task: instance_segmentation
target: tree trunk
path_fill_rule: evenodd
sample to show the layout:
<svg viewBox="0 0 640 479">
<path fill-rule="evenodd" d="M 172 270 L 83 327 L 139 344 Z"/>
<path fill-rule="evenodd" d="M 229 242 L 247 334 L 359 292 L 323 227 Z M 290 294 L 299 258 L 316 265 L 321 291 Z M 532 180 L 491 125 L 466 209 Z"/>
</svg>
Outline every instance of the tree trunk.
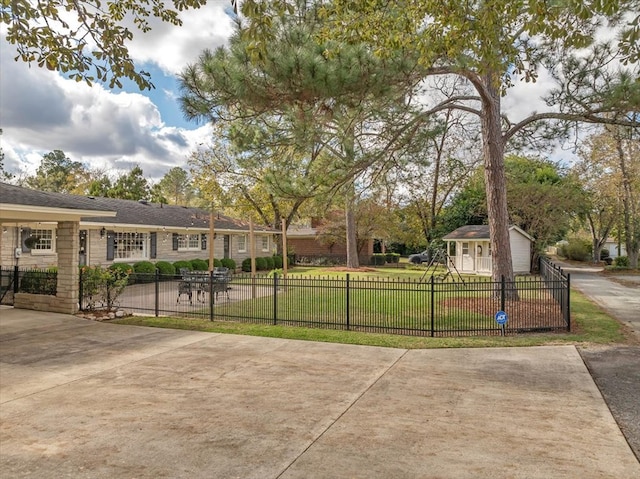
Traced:
<svg viewBox="0 0 640 479">
<path fill-rule="evenodd" d="M 346 237 L 346 243 L 347 265 L 348 268 L 359 268 L 359 260 L 357 246 L 357 236 L 355 215 L 354 206 L 354 185 L 352 184 L 347 187 L 348 189 L 346 193 L 345 204 Z"/>
<path fill-rule="evenodd" d="M 499 79 L 495 74 L 489 74 L 483 77 L 484 87 L 484 93 L 482 101 L 482 124 L 483 152 L 485 171 L 485 178 L 492 261 L 492 278 L 495 282 L 499 282 L 503 276 L 506 281 L 513 281 L 514 277 L 509 235 L 509 221 L 504 161 L 504 142 L 501 129 Z M 507 291 L 508 299 L 519 299 L 516 289 Z"/>
<path fill-rule="evenodd" d="M 636 207 L 637 203 L 635 200 L 627 167 L 624 149 L 620 132 L 616 132 L 615 136 L 623 185 L 623 198 L 624 228 L 625 244 L 630 268 L 638 268 L 638 255 L 640 247 L 640 233 L 639 229 L 638 212 Z"/>
</svg>

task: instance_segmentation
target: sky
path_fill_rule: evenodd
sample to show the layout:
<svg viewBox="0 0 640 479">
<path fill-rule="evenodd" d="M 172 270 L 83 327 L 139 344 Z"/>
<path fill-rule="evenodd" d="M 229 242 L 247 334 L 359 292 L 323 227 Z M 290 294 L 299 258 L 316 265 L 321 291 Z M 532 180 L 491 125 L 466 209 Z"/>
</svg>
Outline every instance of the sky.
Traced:
<svg viewBox="0 0 640 479">
<path fill-rule="evenodd" d="M 15 50 L 4 38 L 0 38 L 0 142 L 5 155 L 4 166 L 7 171 L 33 174 L 40 163 L 43 155 L 54 150 L 62 150 L 72 161 L 79 161 L 89 167 L 117 173 L 126 172 L 138 164 L 143 170 L 145 177 L 153 182 L 157 181 L 173 167 L 177 166 L 188 169 L 187 158 L 198 146 L 209 144 L 210 126 L 186 121 L 176 101 L 180 94 L 176 75 L 187 65 L 196 61 L 201 51 L 225 44 L 233 29 L 232 18 L 228 15 L 230 0 L 213 0 L 200 10 L 182 12 L 183 26 L 179 27 L 154 21 L 152 31 L 147 33 L 135 32 L 135 39 L 130 45 L 130 53 L 139 68 L 151 72 L 155 90 L 138 91 L 136 84 L 127 84 L 123 90 L 109 88 L 100 84 L 88 85 L 67 79 L 59 74 L 14 60 Z M 504 109 L 514 120 L 545 108 L 540 96 L 549 86 L 550 80 L 543 73 L 536 84 L 517 83 L 504 100 Z M 559 150 L 558 155 L 569 154 Z"/>
</svg>

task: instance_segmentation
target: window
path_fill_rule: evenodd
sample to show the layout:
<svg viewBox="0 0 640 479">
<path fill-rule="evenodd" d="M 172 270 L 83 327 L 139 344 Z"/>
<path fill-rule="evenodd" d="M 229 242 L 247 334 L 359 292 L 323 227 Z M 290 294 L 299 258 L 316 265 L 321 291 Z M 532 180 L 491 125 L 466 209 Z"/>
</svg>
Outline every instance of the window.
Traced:
<svg viewBox="0 0 640 479">
<path fill-rule="evenodd" d="M 247 239 L 246 235 L 241 235 L 243 236 L 238 236 L 238 252 L 246 252 L 247 250 Z"/>
<path fill-rule="evenodd" d="M 55 249 L 54 239 L 55 237 L 53 229 L 33 229 L 30 236 L 33 238 L 38 238 L 38 241 L 34 243 L 33 247 L 31 248 L 31 252 L 36 254 L 39 253 L 43 254 L 46 253 L 53 253 Z"/>
<path fill-rule="evenodd" d="M 178 237 L 178 250 L 200 250 L 200 234 L 179 234 Z"/>
<path fill-rule="evenodd" d="M 148 257 L 147 250 L 147 234 L 141 233 L 117 232 L 114 238 L 114 259 L 145 259 Z"/>
<path fill-rule="evenodd" d="M 269 237 L 267 236 L 262 236 L 261 239 L 261 248 L 263 252 L 269 251 Z"/>
<path fill-rule="evenodd" d="M 469 253 L 469 244 L 468 242 L 464 242 L 463 244 L 462 242 L 462 254 L 464 255 L 468 255 Z"/>
</svg>

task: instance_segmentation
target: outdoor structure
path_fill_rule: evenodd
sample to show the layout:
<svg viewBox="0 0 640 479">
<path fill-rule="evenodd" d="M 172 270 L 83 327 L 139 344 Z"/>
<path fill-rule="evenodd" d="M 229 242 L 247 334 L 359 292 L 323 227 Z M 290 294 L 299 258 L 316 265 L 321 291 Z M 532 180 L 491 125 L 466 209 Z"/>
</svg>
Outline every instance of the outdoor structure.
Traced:
<svg viewBox="0 0 640 479">
<path fill-rule="evenodd" d="M 77 309 L 78 265 L 108 265 L 119 262 L 124 263 L 188 260 L 209 258 L 209 226 L 210 212 L 201 209 L 157 204 L 146 202 L 42 192 L 0 182 L 0 267 L 41 268 L 58 267 L 58 296 L 66 298 L 63 307 L 55 306 L 60 302 L 39 294 L 37 300 L 46 304 L 31 305 L 31 309 L 39 309 L 73 313 Z M 244 259 L 251 256 L 250 227 L 248 223 L 216 213 L 214 217 L 214 258 L 232 258 L 239 267 Z M 279 231 L 257 226 L 254 230 L 254 249 L 256 257 L 272 255 L 274 250 L 274 236 Z M 20 295 L 15 300 L 15 307 L 29 307 L 34 297 L 23 303 Z"/>
<path fill-rule="evenodd" d="M 626 245 L 618 241 L 614 238 L 608 238 L 603 246 L 603 249 L 608 249 L 610 258 L 615 258 L 621 256 L 626 256 Z"/>
<path fill-rule="evenodd" d="M 488 225 L 465 225 L 453 231 L 442 238 L 447 244 L 447 253 L 453 261 L 457 270 L 461 273 L 484 275 L 492 275 L 491 245 Z M 509 226 L 509 234 L 512 256 L 512 261 L 514 273 L 526 274 L 531 271 L 531 245 L 533 238 L 516 225 Z"/>
</svg>

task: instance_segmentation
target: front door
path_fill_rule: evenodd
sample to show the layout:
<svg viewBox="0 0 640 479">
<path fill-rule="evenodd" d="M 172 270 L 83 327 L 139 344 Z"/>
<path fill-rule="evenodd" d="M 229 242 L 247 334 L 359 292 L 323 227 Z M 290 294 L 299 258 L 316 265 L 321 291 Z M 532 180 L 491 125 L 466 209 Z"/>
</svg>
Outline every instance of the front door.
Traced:
<svg viewBox="0 0 640 479">
<path fill-rule="evenodd" d="M 470 249 L 470 243 L 466 242 L 462 242 L 462 271 L 474 271 L 474 262 L 473 253 Z"/>
</svg>

